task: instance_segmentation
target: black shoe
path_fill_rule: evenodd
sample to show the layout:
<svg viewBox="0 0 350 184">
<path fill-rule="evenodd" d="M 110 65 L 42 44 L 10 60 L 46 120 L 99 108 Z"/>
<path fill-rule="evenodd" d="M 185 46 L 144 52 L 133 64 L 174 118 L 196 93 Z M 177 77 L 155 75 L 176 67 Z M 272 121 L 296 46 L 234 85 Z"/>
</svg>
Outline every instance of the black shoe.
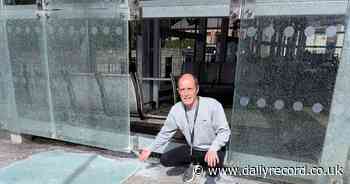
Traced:
<svg viewBox="0 0 350 184">
<path fill-rule="evenodd" d="M 203 169 L 201 165 L 195 165 L 191 164 L 185 171 L 183 175 L 183 182 L 187 184 L 193 184 L 198 183 L 200 179 L 203 172 Z"/>
</svg>

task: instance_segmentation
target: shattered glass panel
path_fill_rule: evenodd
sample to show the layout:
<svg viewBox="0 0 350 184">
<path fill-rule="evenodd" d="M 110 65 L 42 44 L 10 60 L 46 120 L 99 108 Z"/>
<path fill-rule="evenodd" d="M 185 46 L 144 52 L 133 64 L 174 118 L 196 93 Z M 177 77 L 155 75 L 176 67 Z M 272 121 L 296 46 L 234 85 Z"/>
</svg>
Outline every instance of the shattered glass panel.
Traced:
<svg viewBox="0 0 350 184">
<path fill-rule="evenodd" d="M 41 22 L 36 19 L 13 19 L 7 21 L 6 25 L 7 33 L 9 58 L 10 60 L 12 72 L 13 90 L 15 99 L 16 111 L 19 119 L 10 126 L 15 131 L 26 133 L 34 133 L 41 136 L 51 136 L 51 129 L 50 125 L 51 121 L 48 91 L 48 75 L 47 66 L 44 59 L 43 50 L 43 37 L 41 36 L 43 31 Z"/>
<path fill-rule="evenodd" d="M 133 160 L 118 160 L 104 157 L 96 154 L 67 152 L 62 150 L 56 150 L 54 151 L 44 152 L 33 155 L 26 159 L 18 161 L 4 168 L 0 168 L 0 183 L 32 184 L 48 184 L 46 183 L 55 184 L 91 184 L 102 183 L 106 184 L 121 183 L 138 171 L 139 169 L 143 167 L 143 163 Z"/>
<path fill-rule="evenodd" d="M 7 47 L 7 35 L 5 22 L 4 20 L 0 20 L 0 56 L 1 54 L 2 58 L 0 61 L 0 116 L 0 129 L 4 129 L 7 128 L 10 123 L 11 122 L 16 119 L 17 114 L 16 113 L 14 98 L 13 83 L 12 73 Z"/>
<path fill-rule="evenodd" d="M 34 11 L 19 8 L 12 10 L 7 10 L 7 17 L 1 17 L 2 22 L 0 31 L 1 39 L 0 52 L 2 57 L 0 71 L 0 124 L 0 128 L 21 133 L 53 138 L 115 150 L 129 150 L 129 120 L 128 85 L 129 81 L 128 66 L 128 42 L 127 11 L 118 9 L 94 10 L 84 14 L 85 8 L 78 8 L 73 12 L 69 10 L 56 11 L 48 16 L 36 15 Z"/>
<path fill-rule="evenodd" d="M 56 123 L 57 137 L 69 141 L 104 147 L 115 150 L 128 148 L 129 140 L 128 78 L 127 47 L 127 21 L 124 19 L 119 20 L 116 18 L 87 18 L 75 19 L 55 18 L 48 21 L 47 27 L 48 32 L 47 37 L 49 67 L 54 114 L 54 119 Z"/>
</svg>

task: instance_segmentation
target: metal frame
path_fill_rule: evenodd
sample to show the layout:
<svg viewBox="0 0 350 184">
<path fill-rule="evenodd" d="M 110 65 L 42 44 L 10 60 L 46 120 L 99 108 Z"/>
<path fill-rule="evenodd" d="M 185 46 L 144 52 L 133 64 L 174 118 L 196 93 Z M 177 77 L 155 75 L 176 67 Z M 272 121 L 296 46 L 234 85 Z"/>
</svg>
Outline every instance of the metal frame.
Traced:
<svg viewBox="0 0 350 184">
<path fill-rule="evenodd" d="M 157 18 L 166 17 L 218 17 L 229 16 L 230 12 L 230 4 L 231 0 L 214 0 L 216 1 L 208 0 L 191 0 L 187 1 L 179 0 L 170 1 L 158 0 L 153 0 L 149 1 L 140 1 L 140 5 L 142 9 L 142 18 L 152 18 L 159 17 Z"/>
<path fill-rule="evenodd" d="M 137 106 L 138 111 L 141 119 L 156 119 L 165 120 L 166 118 L 166 116 L 157 115 L 151 114 L 149 114 L 144 111 L 144 107 L 143 92 L 142 88 L 140 85 L 139 77 L 138 77 L 137 73 L 130 73 L 130 76 L 132 80 L 136 96 Z M 159 81 L 163 79 L 158 78 L 147 78 L 150 79 L 152 81 Z"/>
<path fill-rule="evenodd" d="M 142 1 L 141 0 L 140 5 L 142 9 L 142 18 L 147 18 L 179 17 L 226 17 L 230 16 L 230 8 L 231 0 L 218 0 L 214 1 L 204 0 L 191 0 L 187 1 L 177 0 L 172 1 L 152 0 Z M 347 0 L 272 0 L 256 0 L 255 6 L 253 9 L 255 16 L 273 16 L 280 15 L 278 16 L 291 15 L 341 15 L 346 13 L 347 5 Z M 234 0 L 233 9 L 242 9 L 243 6 L 236 0 Z"/>
<path fill-rule="evenodd" d="M 340 15 L 346 13 L 347 4 L 347 0 L 256 0 L 255 15 L 258 16 L 276 16 L 291 15 L 295 16 L 300 15 Z"/>
</svg>

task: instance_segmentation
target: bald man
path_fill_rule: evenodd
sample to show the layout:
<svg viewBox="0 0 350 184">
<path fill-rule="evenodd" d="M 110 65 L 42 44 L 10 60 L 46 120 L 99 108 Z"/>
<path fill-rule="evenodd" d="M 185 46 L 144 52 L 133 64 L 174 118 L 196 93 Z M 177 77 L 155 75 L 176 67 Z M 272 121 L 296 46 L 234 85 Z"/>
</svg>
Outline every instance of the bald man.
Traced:
<svg viewBox="0 0 350 184">
<path fill-rule="evenodd" d="M 148 159 L 152 151 L 153 151 L 168 143 L 171 138 L 176 132 L 177 128 L 181 131 L 185 137 L 188 145 L 177 148 L 174 149 L 162 154 L 160 161 L 164 166 L 190 166 L 184 174 L 183 179 L 185 183 L 189 183 L 193 181 L 195 174 L 193 174 L 193 165 L 199 165 L 206 168 L 222 167 L 226 151 L 225 146 L 229 139 L 231 132 L 222 106 L 218 101 L 212 98 L 197 96 L 199 90 L 198 81 L 192 74 L 185 74 L 181 75 L 178 81 L 178 92 L 182 101 L 177 103 L 171 108 L 164 125 L 158 134 L 154 142 L 148 147 L 143 149 L 143 150 L 139 157 L 141 161 Z"/>
</svg>

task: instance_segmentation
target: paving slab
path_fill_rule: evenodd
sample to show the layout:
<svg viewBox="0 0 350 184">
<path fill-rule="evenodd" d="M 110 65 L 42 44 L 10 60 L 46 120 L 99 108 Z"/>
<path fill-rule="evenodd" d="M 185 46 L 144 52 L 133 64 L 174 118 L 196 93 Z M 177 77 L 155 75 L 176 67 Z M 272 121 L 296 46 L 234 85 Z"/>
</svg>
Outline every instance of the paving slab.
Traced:
<svg viewBox="0 0 350 184">
<path fill-rule="evenodd" d="M 13 163 L 30 157 L 35 154 L 49 151 L 62 150 L 75 153 L 90 153 L 103 156 L 118 161 L 122 161 L 129 160 L 133 162 L 138 162 L 136 157 L 134 154 L 118 152 L 97 148 L 74 144 L 65 142 L 42 138 L 34 138 L 33 140 L 20 144 L 12 144 L 10 140 L 7 136 L 2 136 L 0 139 L 0 168 L 6 167 Z M 158 158 L 153 158 L 148 161 L 140 165 L 138 172 L 137 172 L 122 183 L 127 184 L 182 184 L 182 174 L 185 168 L 177 167 L 165 167 L 160 164 Z M 264 182 L 229 176 L 222 176 L 220 180 L 216 183 L 219 184 L 269 184 Z M 200 184 L 204 184 L 206 180 L 205 175 L 200 180 Z"/>
</svg>

